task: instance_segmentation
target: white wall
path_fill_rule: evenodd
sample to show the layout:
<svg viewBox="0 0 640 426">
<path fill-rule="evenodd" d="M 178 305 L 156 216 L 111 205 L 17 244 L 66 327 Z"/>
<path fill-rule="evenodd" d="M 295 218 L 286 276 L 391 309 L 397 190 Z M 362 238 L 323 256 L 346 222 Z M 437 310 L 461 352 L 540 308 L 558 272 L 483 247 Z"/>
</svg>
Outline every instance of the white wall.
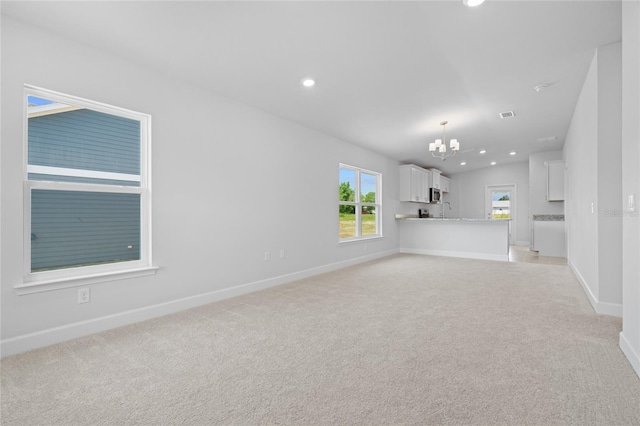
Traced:
<svg viewBox="0 0 640 426">
<path fill-rule="evenodd" d="M 640 2 L 622 2 L 622 174 L 622 196 L 621 209 L 623 213 L 622 225 L 623 229 L 622 253 L 623 330 L 620 337 L 620 346 L 640 377 L 640 261 L 640 225 L 639 221 L 640 201 L 640 59 Z M 630 212 L 627 207 L 627 197 L 633 194 L 636 199 L 636 211 Z"/>
<path fill-rule="evenodd" d="M 149 70 L 3 17 L 2 24 L 2 168 L 1 244 L 2 348 L 5 354 L 118 325 L 224 297 L 398 251 L 396 220 L 397 162 L 393 160 Z M 18 296 L 12 287 L 22 280 L 22 129 L 23 87 L 26 83 L 151 114 L 153 142 L 153 257 L 160 270 L 155 276 L 91 285 L 91 303 L 78 305 L 75 288 Z M 338 244 L 337 190 L 339 161 L 383 173 L 383 238 L 362 243 Z M 264 262 L 264 251 L 272 251 L 272 261 Z M 284 260 L 275 254 L 281 249 L 287 250 Z"/>
<path fill-rule="evenodd" d="M 564 202 L 560 201 L 547 202 L 547 169 L 545 163 L 550 161 L 563 159 L 563 153 L 560 149 L 555 151 L 547 151 L 530 154 L 529 159 L 529 220 L 533 214 L 564 214 Z"/>
<path fill-rule="evenodd" d="M 486 218 L 485 207 L 485 188 L 489 185 L 497 185 L 516 184 L 516 190 L 517 222 L 515 228 L 516 241 L 521 244 L 528 244 L 530 231 L 527 218 L 529 210 L 529 171 L 527 162 L 519 162 L 500 166 L 500 165 L 452 175 L 452 183 L 449 197 L 453 207 L 460 210 L 458 216 L 468 218 Z"/>
<path fill-rule="evenodd" d="M 581 281 L 586 284 L 593 298 L 598 299 L 598 275 L 597 212 L 596 208 L 597 196 L 597 118 L 598 114 L 597 103 L 597 57 L 594 56 L 581 91 L 564 146 L 565 168 L 565 217 L 567 237 L 567 258 Z"/>
<path fill-rule="evenodd" d="M 622 109 L 622 56 L 621 43 L 619 42 L 598 48 L 598 174 L 598 251 L 600 267 L 599 272 L 599 298 L 601 302 L 621 306 L 622 300 L 622 220 L 620 206 L 622 195 L 621 181 L 622 153 L 621 119 Z"/>
<path fill-rule="evenodd" d="M 566 198 L 568 261 L 584 288 L 596 312 L 622 316 L 622 232 L 620 212 L 621 187 L 621 120 L 621 43 L 599 47 L 595 54 L 578 101 L 564 147 L 566 166 Z"/>
</svg>

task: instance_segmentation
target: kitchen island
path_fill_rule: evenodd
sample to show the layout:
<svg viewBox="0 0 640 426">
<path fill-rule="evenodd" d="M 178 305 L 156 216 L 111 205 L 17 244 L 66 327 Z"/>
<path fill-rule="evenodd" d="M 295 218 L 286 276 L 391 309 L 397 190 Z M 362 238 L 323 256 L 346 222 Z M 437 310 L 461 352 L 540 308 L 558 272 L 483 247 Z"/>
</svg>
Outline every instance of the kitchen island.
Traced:
<svg viewBox="0 0 640 426">
<path fill-rule="evenodd" d="M 397 215 L 396 217 L 398 224 L 400 253 L 421 254 L 504 261 L 509 261 L 509 219 L 491 219 L 439 218 L 420 218 Z"/>
</svg>

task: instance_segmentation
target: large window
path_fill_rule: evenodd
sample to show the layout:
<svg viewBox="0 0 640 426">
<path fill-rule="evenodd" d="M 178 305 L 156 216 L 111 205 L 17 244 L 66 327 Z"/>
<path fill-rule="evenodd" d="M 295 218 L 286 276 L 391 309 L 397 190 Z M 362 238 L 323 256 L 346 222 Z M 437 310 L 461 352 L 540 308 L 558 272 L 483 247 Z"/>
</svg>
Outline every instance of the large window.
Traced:
<svg viewBox="0 0 640 426">
<path fill-rule="evenodd" d="M 339 235 L 340 241 L 347 241 L 382 236 L 380 221 L 381 209 L 381 174 L 340 163 L 339 176 Z"/>
<path fill-rule="evenodd" d="M 101 277 L 123 274 L 140 274 L 146 270 L 152 270 L 151 261 L 149 155 L 150 116 L 46 90 L 28 86 L 25 90 L 25 106 L 24 229 L 24 287 L 72 281 L 95 282 Z"/>
</svg>

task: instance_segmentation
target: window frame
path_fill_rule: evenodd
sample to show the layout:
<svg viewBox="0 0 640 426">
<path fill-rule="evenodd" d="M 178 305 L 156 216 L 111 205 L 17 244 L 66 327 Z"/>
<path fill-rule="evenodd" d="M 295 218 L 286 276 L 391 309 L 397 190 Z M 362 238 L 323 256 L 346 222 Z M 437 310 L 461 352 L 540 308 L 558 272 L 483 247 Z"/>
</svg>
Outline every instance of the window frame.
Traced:
<svg viewBox="0 0 640 426">
<path fill-rule="evenodd" d="M 23 272 L 23 282 L 15 286 L 19 294 L 25 294 L 56 289 L 154 274 L 158 268 L 152 265 L 151 204 L 151 116 L 146 114 L 26 84 L 23 91 Z M 45 271 L 31 272 L 31 198 L 32 190 L 42 190 L 140 194 L 140 259 L 87 266 L 69 267 Z M 67 182 L 42 180 L 29 180 L 29 173 L 48 171 L 53 174 L 69 176 L 96 177 L 96 172 L 74 169 L 50 168 L 39 166 L 29 166 L 29 145 L 28 132 L 29 122 L 28 99 L 29 95 L 116 116 L 134 120 L 140 122 L 140 185 L 136 186 L 96 183 Z M 117 173 L 97 172 L 105 176 L 112 175 L 116 178 Z M 119 180 L 125 177 L 130 175 L 121 175 Z"/>
<path fill-rule="evenodd" d="M 338 208 L 342 205 L 351 205 L 355 206 L 356 218 L 356 236 L 341 239 L 339 230 L 340 226 L 340 219 L 338 216 L 338 238 L 340 244 L 360 241 L 381 238 L 383 237 L 382 222 L 382 173 L 343 163 L 339 163 L 338 178 L 338 187 L 340 187 L 340 169 L 347 169 L 356 172 L 356 188 L 354 188 L 356 196 L 356 201 L 351 202 L 347 201 L 338 200 Z M 360 201 L 361 197 L 361 173 L 372 175 L 376 178 L 376 203 L 368 203 Z M 369 206 L 374 207 L 376 212 L 375 216 L 376 228 L 376 234 L 370 235 L 362 235 L 362 208 Z"/>
</svg>

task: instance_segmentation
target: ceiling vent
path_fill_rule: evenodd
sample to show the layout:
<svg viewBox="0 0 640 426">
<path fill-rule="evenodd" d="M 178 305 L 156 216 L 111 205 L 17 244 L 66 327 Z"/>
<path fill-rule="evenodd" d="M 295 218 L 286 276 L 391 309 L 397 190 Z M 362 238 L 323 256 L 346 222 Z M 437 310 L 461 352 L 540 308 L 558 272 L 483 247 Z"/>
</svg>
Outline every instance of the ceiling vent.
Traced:
<svg viewBox="0 0 640 426">
<path fill-rule="evenodd" d="M 505 119 L 506 118 L 510 118 L 515 117 L 515 115 L 514 111 L 507 111 L 499 114 L 501 118 Z"/>
<path fill-rule="evenodd" d="M 548 137 L 543 137 L 537 138 L 537 141 L 540 142 L 552 142 L 557 140 L 559 138 L 556 136 L 546 136 Z"/>
</svg>

